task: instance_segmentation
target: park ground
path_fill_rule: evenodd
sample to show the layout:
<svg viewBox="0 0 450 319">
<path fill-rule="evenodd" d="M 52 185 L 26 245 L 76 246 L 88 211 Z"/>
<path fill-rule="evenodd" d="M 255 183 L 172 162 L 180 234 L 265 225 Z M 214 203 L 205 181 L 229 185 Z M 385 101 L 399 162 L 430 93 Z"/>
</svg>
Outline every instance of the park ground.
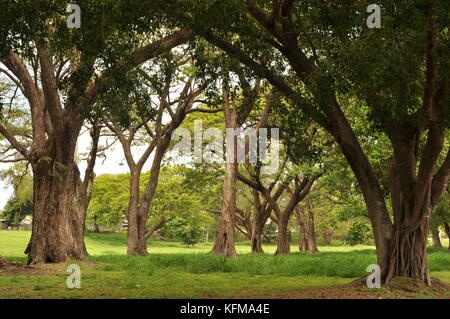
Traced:
<svg viewBox="0 0 450 319">
<path fill-rule="evenodd" d="M 30 268 L 0 270 L 0 298 L 228 298 L 373 298 L 377 299 L 394 298 L 450 298 L 450 290 L 406 291 L 382 289 L 369 289 L 365 287 L 348 287 L 349 283 L 366 275 L 367 265 L 376 263 L 374 246 L 359 245 L 351 247 L 341 245 L 337 242 L 329 246 L 319 246 L 320 253 L 314 255 L 307 253 L 293 253 L 282 256 L 273 256 L 276 246 L 272 244 L 263 245 L 266 254 L 260 255 L 249 254 L 250 248 L 248 243 L 237 243 L 238 258 L 227 258 L 210 254 L 211 244 L 200 243 L 192 247 L 184 247 L 181 243 L 150 239 L 148 247 L 150 255 L 146 257 L 134 257 L 126 255 L 126 233 L 87 233 L 86 242 L 90 256 L 86 261 L 74 261 L 64 264 L 41 265 Z M 26 257 L 22 254 L 30 235 L 28 231 L 0 231 L 0 255 L 11 261 L 26 262 Z M 431 275 L 450 285 L 450 250 L 430 248 L 428 253 Z M 66 272 L 67 266 L 75 262 L 81 267 L 81 289 L 68 289 L 65 284 L 69 273 Z M 291 251 L 297 250 L 296 244 L 292 243 Z M 448 240 L 444 240 L 443 244 L 448 246 Z"/>
</svg>

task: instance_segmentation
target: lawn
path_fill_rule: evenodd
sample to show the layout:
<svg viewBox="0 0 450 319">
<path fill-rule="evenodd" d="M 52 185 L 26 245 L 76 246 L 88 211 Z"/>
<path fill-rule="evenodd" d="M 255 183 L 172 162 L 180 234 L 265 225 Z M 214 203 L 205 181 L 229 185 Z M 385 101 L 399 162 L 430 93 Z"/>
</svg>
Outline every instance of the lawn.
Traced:
<svg viewBox="0 0 450 319">
<path fill-rule="evenodd" d="M 262 246 L 267 254 L 261 255 L 249 254 L 249 245 L 245 243 L 237 243 L 238 258 L 226 258 L 209 254 L 212 244 L 198 244 L 193 247 L 186 247 L 179 243 L 156 240 L 150 241 L 148 246 L 150 254 L 147 258 L 126 256 L 126 235 L 121 233 L 103 234 L 87 233 L 86 244 L 91 255 L 86 262 L 72 261 L 80 265 L 82 272 L 82 289 L 69 289 L 64 286 L 68 274 L 65 271 L 66 265 L 40 266 L 53 271 L 49 274 L 36 276 L 23 275 L 19 276 L 0 276 L 0 297 L 5 298 L 198 298 L 280 298 L 362 297 L 379 298 L 410 297 L 436 297 L 432 294 L 408 295 L 390 292 L 383 289 L 375 290 L 360 287 L 356 292 L 340 286 L 365 275 L 367 266 L 376 262 L 374 247 L 370 246 L 319 246 L 320 253 L 312 255 L 307 253 L 294 253 L 282 256 L 273 256 L 276 247 L 273 243 Z M 25 261 L 23 253 L 30 233 L 18 231 L 0 231 L 0 255 L 10 260 Z M 432 276 L 450 283 L 450 250 L 429 248 L 429 259 Z M 291 250 L 296 251 L 296 246 L 293 242 Z"/>
</svg>

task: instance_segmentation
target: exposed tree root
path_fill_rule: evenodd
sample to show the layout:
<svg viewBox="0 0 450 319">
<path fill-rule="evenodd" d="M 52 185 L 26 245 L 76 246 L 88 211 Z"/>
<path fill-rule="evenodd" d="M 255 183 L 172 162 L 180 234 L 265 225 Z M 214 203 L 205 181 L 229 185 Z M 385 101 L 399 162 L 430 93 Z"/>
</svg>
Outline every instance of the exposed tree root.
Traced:
<svg viewBox="0 0 450 319">
<path fill-rule="evenodd" d="M 450 285 L 436 278 L 431 278 L 431 287 L 427 286 L 424 282 L 417 278 L 401 277 L 395 277 L 391 279 L 385 284 L 381 286 L 385 288 L 391 290 L 395 290 L 411 292 L 436 291 L 450 291 Z M 367 276 L 366 277 L 360 278 L 344 286 L 351 287 L 359 287 L 366 286 L 366 282 Z"/>
</svg>

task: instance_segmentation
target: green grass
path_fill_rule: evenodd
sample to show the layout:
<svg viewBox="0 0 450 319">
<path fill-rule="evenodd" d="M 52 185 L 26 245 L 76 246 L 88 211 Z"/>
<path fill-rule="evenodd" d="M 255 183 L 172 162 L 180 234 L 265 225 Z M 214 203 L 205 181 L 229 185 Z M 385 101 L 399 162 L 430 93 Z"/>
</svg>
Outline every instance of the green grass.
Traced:
<svg viewBox="0 0 450 319">
<path fill-rule="evenodd" d="M 126 233 L 96 233 L 88 232 L 85 239 L 88 250 L 91 256 L 112 255 L 122 255 L 126 254 Z M 29 239 L 31 233 L 28 231 L 0 231 L 0 255 L 12 257 L 24 257 L 23 252 Z M 148 244 L 148 249 L 151 254 L 166 254 L 197 253 L 206 253 L 210 252 L 212 245 L 212 241 L 207 244 L 199 243 L 192 247 L 187 247 L 177 242 L 170 242 L 159 240 L 150 240 Z M 364 245 L 350 246 L 336 245 L 330 246 L 323 246 L 319 247 L 321 252 L 349 252 L 357 250 L 362 250 L 373 249 L 373 246 Z M 236 247 L 238 254 L 245 254 L 250 252 L 250 246 L 246 243 L 237 243 Z M 274 254 L 277 245 L 273 243 L 271 244 L 263 244 L 264 251 L 268 254 Z M 292 251 L 297 250 L 296 243 L 292 243 Z"/>
<path fill-rule="evenodd" d="M 238 258 L 227 258 L 210 254 L 211 244 L 201 244 L 188 248 L 179 243 L 156 240 L 151 241 L 148 246 L 150 255 L 146 257 L 134 257 L 126 255 L 126 235 L 121 233 L 87 233 L 86 244 L 91 255 L 88 259 L 96 263 L 80 263 L 82 268 L 82 289 L 65 289 L 66 274 L 51 276 L 30 276 L 0 277 L 0 297 L 9 298 L 15 297 L 34 298 L 200 298 L 209 297 L 275 297 L 297 290 L 324 288 L 349 282 L 354 279 L 365 275 L 367 266 L 376 262 L 375 249 L 371 246 L 319 246 L 320 253 L 312 255 L 308 253 L 292 253 L 288 255 L 274 256 L 275 244 L 267 244 L 263 246 L 267 254 L 261 255 L 249 254 L 249 245 L 245 243 L 237 243 Z M 23 250 L 31 233 L 18 231 L 0 231 L 0 255 L 12 260 L 25 261 Z M 445 249 L 429 248 L 429 259 L 432 275 L 450 283 L 450 252 Z M 296 245 L 292 243 L 292 251 L 296 250 Z"/>
</svg>

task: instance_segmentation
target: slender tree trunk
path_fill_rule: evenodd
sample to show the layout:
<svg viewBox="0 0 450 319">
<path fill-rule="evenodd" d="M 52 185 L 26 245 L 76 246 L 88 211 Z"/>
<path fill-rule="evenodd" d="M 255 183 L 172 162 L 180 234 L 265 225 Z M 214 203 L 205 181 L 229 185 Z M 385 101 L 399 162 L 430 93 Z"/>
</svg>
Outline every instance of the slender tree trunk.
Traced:
<svg viewBox="0 0 450 319">
<path fill-rule="evenodd" d="M 262 227 L 259 223 L 255 222 L 253 224 L 253 228 L 251 236 L 251 252 L 254 253 L 264 253 L 261 240 L 264 227 L 264 224 Z"/>
<path fill-rule="evenodd" d="M 97 221 L 98 217 L 96 216 L 94 216 L 94 232 L 99 233 L 100 231 L 99 224 L 98 226 Z"/>
<path fill-rule="evenodd" d="M 308 228 L 309 226 L 308 237 L 308 252 L 315 253 L 319 252 L 318 248 L 317 247 L 317 241 L 315 229 L 314 214 L 313 210 L 309 210 L 308 215 L 309 219 Z"/>
<path fill-rule="evenodd" d="M 223 198 L 219 228 L 215 243 L 212 250 L 213 253 L 228 256 L 237 256 L 234 242 L 235 238 L 235 223 L 236 201 L 236 191 L 238 167 L 237 160 L 237 137 L 233 134 L 229 134 L 230 131 L 234 131 L 238 126 L 237 121 L 237 114 L 230 100 L 229 92 L 226 83 L 224 82 L 223 94 L 224 100 L 224 110 L 225 122 L 227 130 L 227 141 L 226 154 L 227 158 L 225 166 L 225 174 Z"/>
<path fill-rule="evenodd" d="M 314 217 L 313 204 L 311 198 L 308 198 L 307 202 L 308 216 L 308 252 L 315 253 L 319 252 L 318 248 L 317 247 L 317 241 L 315 229 L 315 222 Z"/>
<path fill-rule="evenodd" d="M 431 230 L 432 239 L 433 243 L 433 247 L 441 248 L 443 247 L 440 238 L 439 230 L 438 228 Z"/>
<path fill-rule="evenodd" d="M 236 198 L 237 167 L 237 163 L 226 163 L 225 170 L 224 192 L 219 229 L 214 246 L 212 250 L 213 253 L 229 256 L 237 256 L 234 244 L 234 225 Z"/>
<path fill-rule="evenodd" d="M 446 234 L 449 241 L 449 244 L 448 249 L 450 249 L 450 224 L 449 226 L 448 222 L 444 222 L 444 230 Z"/>
<path fill-rule="evenodd" d="M 278 217 L 278 235 L 276 255 L 281 254 L 288 254 L 290 251 L 290 245 L 287 232 L 288 232 L 288 226 L 289 218 L 286 217 L 288 216 L 283 215 Z"/>
<path fill-rule="evenodd" d="M 251 222 L 251 239 L 250 237 L 251 245 L 251 253 L 264 253 L 262 246 L 262 236 L 267 219 L 269 214 L 265 214 L 267 213 L 264 208 L 260 201 L 259 193 L 255 188 L 251 188 L 253 200 L 253 218 Z"/>
<path fill-rule="evenodd" d="M 305 226 L 305 222 L 302 210 L 298 205 L 295 209 L 297 219 L 299 234 L 299 250 L 300 252 L 309 250 L 308 249 L 308 243 L 307 236 L 308 238 L 307 231 Z"/>
<path fill-rule="evenodd" d="M 330 245 L 332 240 L 332 233 L 330 232 L 324 231 L 322 236 L 326 245 Z"/>
<path fill-rule="evenodd" d="M 140 171 L 136 169 L 132 169 L 130 179 L 130 195 L 127 218 L 128 218 L 128 245 L 127 252 L 129 255 L 140 256 L 144 256 L 148 254 L 146 244 L 145 229 L 145 225 L 141 225 L 143 221 L 141 217 L 139 204 L 140 192 Z"/>
</svg>

